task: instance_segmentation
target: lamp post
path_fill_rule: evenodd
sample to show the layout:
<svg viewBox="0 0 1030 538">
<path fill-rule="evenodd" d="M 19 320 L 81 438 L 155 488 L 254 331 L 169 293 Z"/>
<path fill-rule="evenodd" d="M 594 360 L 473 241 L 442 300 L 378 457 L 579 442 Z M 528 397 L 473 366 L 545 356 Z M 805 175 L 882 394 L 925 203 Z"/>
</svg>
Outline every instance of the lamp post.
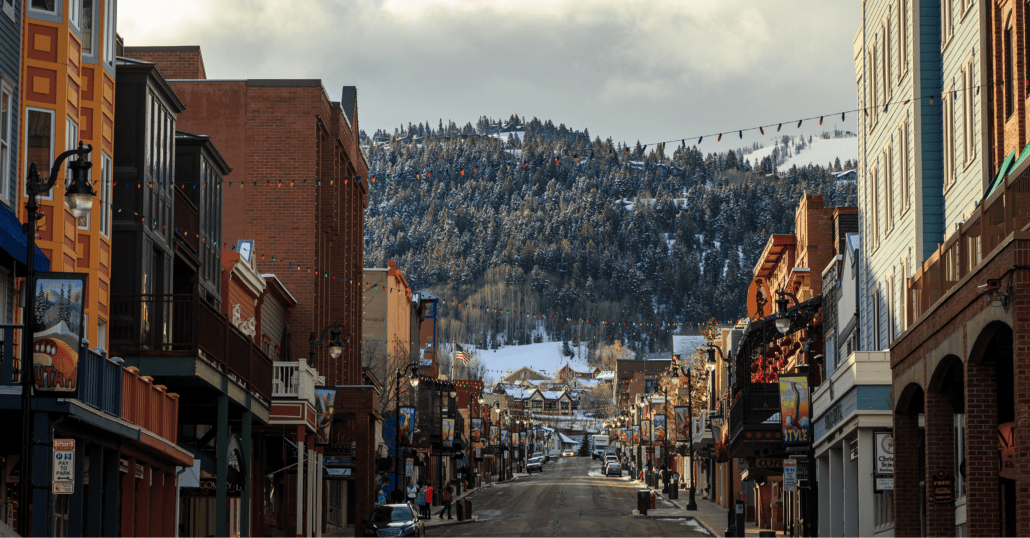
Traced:
<svg viewBox="0 0 1030 538">
<path fill-rule="evenodd" d="M 663 433 L 662 442 L 663 451 L 662 456 L 662 463 L 660 468 L 664 469 L 662 480 L 663 484 L 662 492 L 668 494 L 669 490 L 668 447 L 668 427 L 669 423 L 668 404 L 668 388 L 659 383 L 655 385 L 654 392 L 660 392 L 663 396 L 663 403 L 665 415 L 665 429 Z M 671 378 L 678 379 L 678 374 L 674 366 L 671 370 Z M 654 425 L 652 422 L 652 432 L 654 429 Z"/>
<path fill-rule="evenodd" d="M 328 346 L 330 357 L 335 360 L 341 356 L 343 351 L 343 347 L 341 339 L 340 339 L 342 324 L 337 321 L 323 329 L 319 338 L 316 338 L 316 331 L 311 331 L 309 339 L 309 366 L 313 366 L 316 347 L 326 344 L 326 335 L 329 334 L 330 338 Z"/>
<path fill-rule="evenodd" d="M 31 406 L 33 397 L 31 393 L 34 339 L 33 326 L 30 317 L 32 298 L 35 292 L 35 222 L 41 219 L 37 197 L 48 193 L 55 185 L 59 171 L 65 160 L 72 156 L 78 157 L 69 163 L 70 181 L 66 180 L 65 200 L 74 218 L 81 218 L 90 214 L 95 194 L 88 177 L 92 163 L 84 158 L 92 149 L 91 145 L 83 145 L 81 140 L 77 148 L 61 153 L 53 163 L 48 178 L 42 180 L 35 162 L 30 165 L 26 184 L 27 208 L 27 218 L 23 226 L 27 241 L 25 292 L 25 304 L 23 312 L 24 338 L 22 345 L 21 370 L 23 421 L 19 513 L 20 535 L 33 536 L 29 513 L 30 498 L 35 490 L 33 479 L 32 451 L 35 445 Z M 47 506 L 37 506 L 37 510 L 49 512 Z"/>
<path fill-rule="evenodd" d="M 395 380 L 396 410 L 395 453 L 397 460 L 397 475 L 399 478 L 398 486 L 402 488 L 406 488 L 406 472 L 403 466 L 403 460 L 400 449 L 400 424 L 401 420 L 400 409 L 400 382 L 402 378 L 410 372 L 409 383 L 413 388 L 417 388 L 419 381 L 417 369 L 418 365 L 415 361 L 396 370 Z M 414 429 L 414 424 L 410 424 L 411 430 L 413 437 Z"/>
<path fill-rule="evenodd" d="M 696 488 L 694 476 L 694 452 L 692 434 L 692 422 L 693 418 L 692 413 L 692 369 L 688 368 L 686 372 L 688 396 L 688 423 L 691 429 L 690 441 L 688 446 L 690 466 L 689 473 L 690 482 L 689 493 L 689 498 L 687 506 L 687 511 L 697 511 L 697 505 L 695 497 L 696 492 Z"/>
</svg>

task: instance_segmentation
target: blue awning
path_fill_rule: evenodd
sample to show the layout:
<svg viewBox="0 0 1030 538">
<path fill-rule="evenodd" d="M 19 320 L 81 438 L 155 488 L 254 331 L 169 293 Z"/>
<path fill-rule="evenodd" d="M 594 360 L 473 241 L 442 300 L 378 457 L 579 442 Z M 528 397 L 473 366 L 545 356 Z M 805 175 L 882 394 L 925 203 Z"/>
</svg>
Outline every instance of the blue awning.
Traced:
<svg viewBox="0 0 1030 538">
<path fill-rule="evenodd" d="M 0 204 L 0 248 L 22 264 L 26 263 L 27 238 L 22 228 L 22 224 L 14 212 L 5 205 Z M 50 271 L 50 261 L 37 246 L 35 250 L 35 271 Z"/>
</svg>

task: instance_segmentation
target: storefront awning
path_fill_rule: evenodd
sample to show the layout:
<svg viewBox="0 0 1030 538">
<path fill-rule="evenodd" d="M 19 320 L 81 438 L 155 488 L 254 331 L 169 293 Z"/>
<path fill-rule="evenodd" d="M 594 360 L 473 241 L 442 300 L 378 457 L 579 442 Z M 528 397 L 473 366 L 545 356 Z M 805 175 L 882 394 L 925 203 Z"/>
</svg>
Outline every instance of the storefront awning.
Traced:
<svg viewBox="0 0 1030 538">
<path fill-rule="evenodd" d="M 27 237 L 16 214 L 5 205 L 0 204 L 0 249 L 5 251 L 16 260 L 22 264 L 26 264 Z M 35 271 L 50 271 L 50 261 L 36 245 L 35 252 Z"/>
</svg>

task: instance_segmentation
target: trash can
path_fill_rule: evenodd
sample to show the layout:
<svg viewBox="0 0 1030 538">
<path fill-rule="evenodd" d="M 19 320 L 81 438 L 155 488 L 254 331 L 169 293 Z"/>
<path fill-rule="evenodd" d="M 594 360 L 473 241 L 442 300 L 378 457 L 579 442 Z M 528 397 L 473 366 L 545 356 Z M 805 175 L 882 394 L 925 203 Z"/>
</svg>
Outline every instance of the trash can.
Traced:
<svg viewBox="0 0 1030 538">
<path fill-rule="evenodd" d="M 466 520 L 464 506 L 464 501 L 460 500 L 455 503 L 456 504 L 457 518 L 458 521 L 462 521 Z"/>
<path fill-rule="evenodd" d="M 672 499 L 678 499 L 679 485 L 678 475 L 674 475 L 673 481 L 670 483 L 669 498 Z"/>
<path fill-rule="evenodd" d="M 465 511 L 466 519 L 472 519 L 472 505 L 470 500 L 466 499 L 461 502 L 463 503 L 465 507 Z"/>
<path fill-rule="evenodd" d="M 651 503 L 651 491 L 646 489 L 642 489 L 638 490 L 637 497 L 637 508 L 638 512 L 642 515 L 646 515 Z"/>
<path fill-rule="evenodd" d="M 655 510 L 656 506 L 656 495 L 652 490 L 650 493 L 650 508 Z"/>
</svg>

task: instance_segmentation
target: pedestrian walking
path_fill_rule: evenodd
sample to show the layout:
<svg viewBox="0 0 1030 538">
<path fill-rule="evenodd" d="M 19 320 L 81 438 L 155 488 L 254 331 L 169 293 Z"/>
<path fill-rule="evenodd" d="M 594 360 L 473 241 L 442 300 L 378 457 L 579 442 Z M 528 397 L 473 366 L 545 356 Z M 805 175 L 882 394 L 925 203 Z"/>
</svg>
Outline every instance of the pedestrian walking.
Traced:
<svg viewBox="0 0 1030 538">
<path fill-rule="evenodd" d="M 447 519 L 453 519 L 452 516 L 451 509 L 453 498 L 453 486 L 449 481 L 443 489 L 442 497 L 443 507 L 439 515 L 439 519 L 443 519 L 444 512 L 447 512 Z"/>
<path fill-rule="evenodd" d="M 433 519 L 433 484 L 429 482 L 425 482 L 425 503 L 422 507 L 422 516 L 429 519 Z"/>
</svg>

